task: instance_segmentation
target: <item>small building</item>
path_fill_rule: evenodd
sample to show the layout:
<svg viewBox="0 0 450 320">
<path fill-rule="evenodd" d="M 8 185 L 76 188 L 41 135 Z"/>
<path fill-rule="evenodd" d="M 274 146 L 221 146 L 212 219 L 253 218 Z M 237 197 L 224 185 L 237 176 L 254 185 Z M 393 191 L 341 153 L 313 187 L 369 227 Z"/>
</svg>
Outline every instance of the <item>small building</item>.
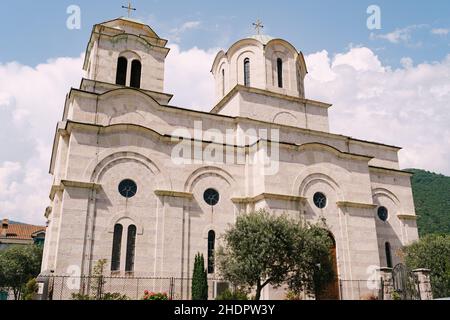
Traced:
<svg viewBox="0 0 450 320">
<path fill-rule="evenodd" d="M 0 250 L 4 249 L 9 246 L 14 245 L 25 245 L 34 244 L 43 245 L 45 240 L 46 228 L 45 226 L 40 226 L 27 224 L 17 223 L 12 223 L 7 219 L 3 219 L 2 222 L 0 237 Z"/>
</svg>

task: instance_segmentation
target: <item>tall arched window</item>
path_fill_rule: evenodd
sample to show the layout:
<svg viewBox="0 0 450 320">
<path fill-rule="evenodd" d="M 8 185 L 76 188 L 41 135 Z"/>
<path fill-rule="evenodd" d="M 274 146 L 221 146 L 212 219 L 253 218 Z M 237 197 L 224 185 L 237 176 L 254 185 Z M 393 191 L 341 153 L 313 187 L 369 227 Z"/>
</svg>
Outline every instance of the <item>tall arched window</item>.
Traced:
<svg viewBox="0 0 450 320">
<path fill-rule="evenodd" d="M 121 224 L 116 224 L 114 228 L 113 243 L 111 262 L 111 271 L 119 271 L 120 269 L 121 248 L 122 237 L 123 227 Z"/>
<path fill-rule="evenodd" d="M 137 230 L 136 226 L 132 225 L 128 226 L 127 243 L 126 263 L 126 267 L 125 271 L 128 272 L 133 272 L 134 270 L 135 249 L 135 245 L 136 239 Z"/>
<path fill-rule="evenodd" d="M 133 60 L 132 62 L 131 71 L 131 75 L 130 86 L 136 88 L 140 88 L 141 80 L 141 74 L 142 66 L 140 61 L 138 60 Z"/>
<path fill-rule="evenodd" d="M 124 57 L 120 57 L 118 58 L 117 67 L 116 80 L 116 84 L 121 85 L 126 85 L 127 67 L 128 62 L 126 58 Z"/>
<path fill-rule="evenodd" d="M 277 61 L 277 70 L 278 82 L 278 86 L 279 88 L 283 88 L 283 62 L 281 58 L 278 58 Z"/>
<path fill-rule="evenodd" d="M 388 268 L 392 268 L 393 267 L 392 258 L 391 250 L 391 246 L 389 242 L 386 242 L 385 245 L 385 250 L 387 266 Z"/>
<path fill-rule="evenodd" d="M 248 87 L 250 86 L 250 59 L 248 58 L 247 57 L 244 61 L 244 85 Z"/>
<path fill-rule="evenodd" d="M 208 273 L 211 274 L 215 272 L 214 254 L 215 248 L 215 232 L 213 231 L 209 231 L 208 236 Z"/>
<path fill-rule="evenodd" d="M 225 71 L 226 70 L 222 69 L 222 96 L 225 96 Z"/>
</svg>

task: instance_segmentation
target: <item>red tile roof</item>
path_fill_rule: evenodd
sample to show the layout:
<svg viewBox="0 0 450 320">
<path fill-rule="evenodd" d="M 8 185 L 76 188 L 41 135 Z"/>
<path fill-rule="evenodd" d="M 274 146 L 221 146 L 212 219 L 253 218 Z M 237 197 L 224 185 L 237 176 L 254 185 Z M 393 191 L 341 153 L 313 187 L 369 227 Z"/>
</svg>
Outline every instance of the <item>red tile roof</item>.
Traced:
<svg viewBox="0 0 450 320">
<path fill-rule="evenodd" d="M 42 226 L 29 225 L 25 224 L 9 224 L 8 227 L 6 237 L 8 239 L 27 240 L 31 240 L 33 239 L 32 235 L 37 232 L 40 231 L 44 231 L 45 233 L 46 227 Z"/>
</svg>

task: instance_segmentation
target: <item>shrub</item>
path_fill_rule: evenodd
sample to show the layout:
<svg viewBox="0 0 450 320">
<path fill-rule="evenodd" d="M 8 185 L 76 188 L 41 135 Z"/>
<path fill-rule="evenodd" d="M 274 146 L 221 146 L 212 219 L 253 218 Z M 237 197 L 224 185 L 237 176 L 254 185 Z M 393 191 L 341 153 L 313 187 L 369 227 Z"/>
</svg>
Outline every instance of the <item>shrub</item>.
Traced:
<svg viewBox="0 0 450 320">
<path fill-rule="evenodd" d="M 33 300 L 35 295 L 36 294 L 38 290 L 38 286 L 35 278 L 29 280 L 25 286 L 24 290 L 23 291 L 23 300 Z"/>
<path fill-rule="evenodd" d="M 160 293 L 150 292 L 146 290 L 145 292 L 144 290 L 144 298 L 143 296 L 142 300 L 147 300 L 158 301 L 156 300 L 165 301 L 170 300 L 167 294 L 168 293 Z"/>
<path fill-rule="evenodd" d="M 205 269 L 205 265 L 204 258 L 202 254 L 198 253 L 195 258 L 193 274 L 192 283 L 192 300 L 208 300 L 208 292 L 207 273 Z"/>
<path fill-rule="evenodd" d="M 397 300 L 395 301 L 400 300 L 401 300 L 401 296 L 397 291 L 393 291 L 391 295 L 392 299 L 393 300 Z"/>
<path fill-rule="evenodd" d="M 123 295 L 119 293 L 105 293 L 102 298 L 102 300 L 113 300 L 118 301 L 127 300 L 131 300 L 125 295 Z"/>
<path fill-rule="evenodd" d="M 220 300 L 224 301 L 229 300 L 233 301 L 244 300 L 248 300 L 248 297 L 246 293 L 240 290 L 236 290 L 233 292 L 230 290 L 225 290 L 224 292 L 216 297 L 216 300 Z"/>
<path fill-rule="evenodd" d="M 297 301 L 302 300 L 301 296 L 298 294 L 292 291 L 288 291 L 286 295 L 286 300 L 293 301 Z"/>
<path fill-rule="evenodd" d="M 104 301 L 111 300 L 117 301 L 126 300 L 131 300 L 125 295 L 123 295 L 119 293 L 104 293 L 101 299 L 99 299 L 95 296 L 93 296 L 82 294 L 72 294 L 72 300 L 78 300 L 82 301 L 91 300 L 100 300 Z"/>
<path fill-rule="evenodd" d="M 88 295 L 85 295 L 77 293 L 73 293 L 72 296 L 72 300 L 78 300 L 82 301 L 89 300 L 95 300 L 95 299 Z"/>
</svg>

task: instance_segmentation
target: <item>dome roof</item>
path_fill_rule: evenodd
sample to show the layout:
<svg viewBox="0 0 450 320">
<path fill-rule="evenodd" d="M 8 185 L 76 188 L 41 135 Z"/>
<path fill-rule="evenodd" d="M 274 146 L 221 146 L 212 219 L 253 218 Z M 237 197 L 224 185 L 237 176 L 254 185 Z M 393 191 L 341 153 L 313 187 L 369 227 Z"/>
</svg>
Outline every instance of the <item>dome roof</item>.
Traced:
<svg viewBox="0 0 450 320">
<path fill-rule="evenodd" d="M 257 40 L 263 44 L 263 45 L 267 45 L 267 43 L 274 39 L 273 37 L 266 35 L 254 35 L 250 37 L 249 38 Z"/>
</svg>

